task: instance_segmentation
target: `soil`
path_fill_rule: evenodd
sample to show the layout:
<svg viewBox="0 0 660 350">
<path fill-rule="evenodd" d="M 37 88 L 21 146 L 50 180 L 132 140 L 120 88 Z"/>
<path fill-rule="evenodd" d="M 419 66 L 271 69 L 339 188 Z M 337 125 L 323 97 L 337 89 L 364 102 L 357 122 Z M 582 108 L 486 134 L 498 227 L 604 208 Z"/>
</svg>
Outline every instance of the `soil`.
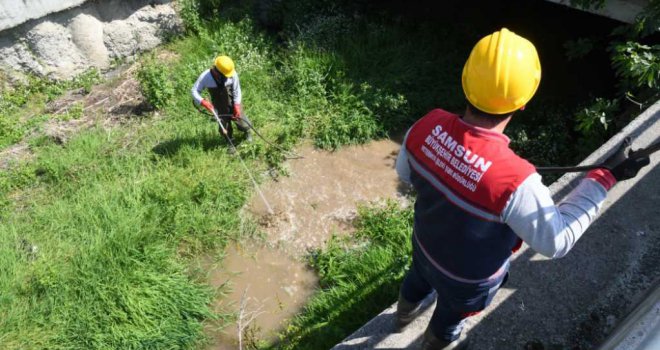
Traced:
<svg viewBox="0 0 660 350">
<path fill-rule="evenodd" d="M 29 135 L 22 141 L 1 151 L 0 152 L 0 169 L 6 169 L 14 163 L 23 160 L 31 159 L 32 155 L 27 140 L 40 136 L 46 136 L 58 144 L 65 144 L 71 136 L 83 129 L 99 126 L 105 128 L 110 128 L 115 125 L 140 116 L 152 109 L 141 93 L 139 83 L 135 76 L 139 64 L 133 64 L 104 73 L 109 82 L 94 86 L 86 95 L 82 90 L 70 91 L 48 104 L 44 112 L 55 116 L 44 123 L 41 131 L 36 131 Z M 82 117 L 70 120 L 59 120 L 56 116 L 65 114 L 73 109 L 82 107 Z M 167 51 L 161 51 L 157 54 L 159 59 L 167 61 L 178 59 L 177 55 Z"/>
</svg>

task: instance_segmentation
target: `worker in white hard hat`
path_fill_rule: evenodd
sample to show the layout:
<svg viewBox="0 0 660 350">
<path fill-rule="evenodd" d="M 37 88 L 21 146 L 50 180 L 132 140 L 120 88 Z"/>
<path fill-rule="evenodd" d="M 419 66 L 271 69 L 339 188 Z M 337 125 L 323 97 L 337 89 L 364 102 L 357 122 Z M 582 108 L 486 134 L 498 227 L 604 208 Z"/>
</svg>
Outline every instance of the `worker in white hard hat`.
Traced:
<svg viewBox="0 0 660 350">
<path fill-rule="evenodd" d="M 233 140 L 233 132 L 232 121 L 237 125 L 238 129 L 246 133 L 246 138 L 250 143 L 252 139 L 249 119 L 242 113 L 242 97 L 241 88 L 238 75 L 233 61 L 229 56 L 221 55 L 214 60 L 214 65 L 209 69 L 201 73 L 191 90 L 195 105 L 200 105 L 212 113 L 214 109 L 218 114 L 227 132 L 227 136 Z M 211 97 L 211 102 L 205 99 L 200 95 L 204 88 L 208 90 Z"/>
<path fill-rule="evenodd" d="M 402 328 L 419 314 L 422 301 L 433 292 L 437 292 L 437 304 L 422 341 L 422 349 L 464 349 L 467 342 L 460 337 L 465 319 L 486 309 L 499 288 L 507 281 L 511 255 L 525 242 L 534 250 L 548 257 L 559 258 L 568 253 L 595 218 L 607 195 L 608 190 L 617 182 L 634 177 L 642 167 L 649 163 L 649 158 L 629 158 L 630 144 L 626 142 L 598 169 L 590 171 L 561 203 L 555 204 L 548 189 L 532 164 L 515 154 L 509 147 L 509 139 L 503 132 L 515 112 L 523 109 L 536 92 L 541 80 L 541 65 L 535 46 L 528 40 L 504 28 L 481 39 L 474 47 L 463 69 L 462 86 L 468 103 L 463 117 L 437 108 L 416 122 L 407 133 L 395 166 L 400 178 L 414 186 L 417 194 L 414 216 L 412 265 L 405 277 L 399 295 L 396 319 Z"/>
</svg>

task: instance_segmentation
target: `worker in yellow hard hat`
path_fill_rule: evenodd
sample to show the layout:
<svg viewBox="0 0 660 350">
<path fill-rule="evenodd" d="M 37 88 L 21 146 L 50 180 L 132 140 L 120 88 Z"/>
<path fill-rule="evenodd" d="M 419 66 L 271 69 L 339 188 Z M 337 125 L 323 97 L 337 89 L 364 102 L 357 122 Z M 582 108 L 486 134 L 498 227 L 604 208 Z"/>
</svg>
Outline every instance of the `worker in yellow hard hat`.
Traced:
<svg viewBox="0 0 660 350">
<path fill-rule="evenodd" d="M 627 157 L 629 145 L 625 144 L 605 162 L 604 168 L 591 171 L 563 201 L 556 205 L 534 166 L 509 149 L 509 138 L 502 133 L 515 112 L 524 108 L 534 95 L 541 81 L 541 66 L 535 46 L 527 39 L 504 28 L 481 39 L 474 47 L 463 69 L 462 85 L 468 104 L 463 116 L 438 109 L 433 110 L 416 122 L 407 133 L 395 166 L 401 180 L 412 184 L 417 192 L 412 240 L 413 249 L 412 264 L 401 286 L 397 308 L 397 321 L 402 328 L 419 314 L 423 299 L 436 292 L 437 298 L 436 308 L 422 339 L 422 349 L 462 349 L 467 343 L 460 337 L 465 319 L 478 313 L 488 306 L 497 291 L 507 280 L 511 255 L 525 242 L 534 250 L 549 257 L 556 258 L 566 255 L 595 218 L 609 190 L 616 182 L 633 177 L 649 161 L 633 161 Z"/>
<path fill-rule="evenodd" d="M 233 61 L 229 56 L 221 55 L 216 58 L 212 67 L 202 72 L 194 84 L 191 90 L 192 96 L 195 104 L 200 105 L 212 113 L 215 108 L 221 119 L 230 139 L 233 139 L 233 132 L 232 121 L 236 124 L 239 129 L 247 134 L 246 138 L 250 143 L 252 139 L 249 121 L 242 111 L 242 97 L 241 88 L 238 75 Z M 205 99 L 200 95 L 204 88 L 208 90 L 211 97 L 211 102 Z"/>
</svg>

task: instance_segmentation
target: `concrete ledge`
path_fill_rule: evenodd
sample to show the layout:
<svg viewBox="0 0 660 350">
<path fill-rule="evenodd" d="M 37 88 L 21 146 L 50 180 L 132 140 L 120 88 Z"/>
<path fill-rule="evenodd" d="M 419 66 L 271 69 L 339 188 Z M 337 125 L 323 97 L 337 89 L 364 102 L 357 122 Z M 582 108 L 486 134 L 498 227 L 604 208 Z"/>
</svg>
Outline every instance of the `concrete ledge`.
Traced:
<svg viewBox="0 0 660 350">
<path fill-rule="evenodd" d="M 628 23 L 633 23 L 635 19 L 645 8 L 648 4 L 649 0 L 606 0 L 602 9 L 595 9 L 584 10 L 571 4 L 571 0 L 545 0 L 585 11 L 602 16 Z"/>
<path fill-rule="evenodd" d="M 660 280 L 658 280 L 655 285 L 624 321 L 614 331 L 607 341 L 603 343 L 599 350 L 629 350 L 633 349 L 642 350 L 649 350 L 660 349 Z"/>
<path fill-rule="evenodd" d="M 40 18 L 49 14 L 68 9 L 82 4 L 88 0 L 25 0 L 21 1 L 13 0 L 0 0 L 0 31 L 17 26 L 32 19 Z"/>
<path fill-rule="evenodd" d="M 490 307 L 479 315 L 468 320 L 465 330 L 473 348 L 481 350 L 498 349 L 522 349 L 532 344 L 534 349 L 553 348 L 593 347 L 603 340 L 629 311 L 634 302 L 660 275 L 660 219 L 657 203 L 660 199 L 660 166 L 660 151 L 651 157 L 651 164 L 643 169 L 636 178 L 617 184 L 609 193 L 601 214 L 566 258 L 552 261 L 534 252 L 525 245 L 513 258 L 510 278 L 506 286 L 500 290 Z M 425 312 L 403 330 L 398 331 L 395 326 L 396 303 L 385 310 L 332 349 L 338 350 L 377 349 L 399 349 L 416 348 L 432 313 L 434 300 L 427 299 Z M 591 164 L 606 158 L 626 136 L 632 137 L 634 150 L 660 141 L 660 101 L 641 114 L 619 133 L 584 160 L 581 164 Z M 581 178 L 583 174 L 567 174 L 549 186 L 557 202 L 570 191 Z"/>
</svg>

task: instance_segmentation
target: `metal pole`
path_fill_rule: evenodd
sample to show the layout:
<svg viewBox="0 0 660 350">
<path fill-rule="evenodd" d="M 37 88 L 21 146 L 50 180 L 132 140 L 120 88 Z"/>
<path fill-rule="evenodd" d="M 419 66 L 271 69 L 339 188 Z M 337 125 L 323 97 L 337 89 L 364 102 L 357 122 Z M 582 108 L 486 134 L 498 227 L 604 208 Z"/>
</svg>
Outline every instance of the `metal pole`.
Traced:
<svg viewBox="0 0 660 350">
<path fill-rule="evenodd" d="M 595 169 L 604 167 L 602 164 L 592 164 L 594 165 L 559 167 L 537 167 L 536 169 L 538 173 L 543 174 L 556 173 L 577 172 L 581 172 Z M 656 143 L 646 148 L 640 149 L 629 154 L 629 158 L 640 158 L 644 157 L 649 156 L 660 149 L 660 142 L 656 142 Z"/>
</svg>

